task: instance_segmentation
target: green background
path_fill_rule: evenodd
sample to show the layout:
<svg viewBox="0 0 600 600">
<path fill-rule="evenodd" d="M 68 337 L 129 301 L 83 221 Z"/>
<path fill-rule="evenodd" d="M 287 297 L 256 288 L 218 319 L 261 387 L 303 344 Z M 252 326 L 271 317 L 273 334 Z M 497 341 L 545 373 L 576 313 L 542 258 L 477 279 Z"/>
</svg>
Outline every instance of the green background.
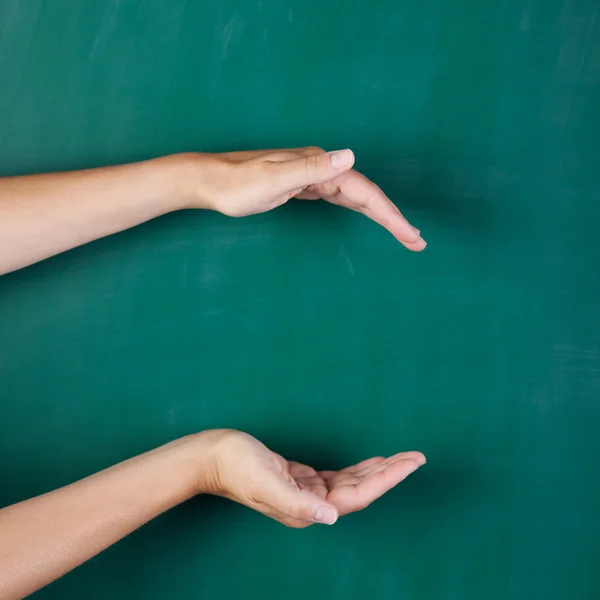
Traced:
<svg viewBox="0 0 600 600">
<path fill-rule="evenodd" d="M 401 1 L 233 0 L 1 0 L 0 5 L 0 175 L 114 164 L 180 151 L 319 145 L 329 149 L 352 147 L 358 168 L 381 185 L 429 241 L 425 253 L 412 255 L 364 217 L 321 203 L 295 203 L 269 214 L 240 220 L 199 212 L 178 213 L 0 278 L 0 503 L 5 505 L 49 490 L 186 433 L 220 425 L 244 429 L 291 458 L 337 468 L 370 455 L 418 448 L 428 455 L 428 466 L 364 513 L 344 518 L 334 527 L 293 531 L 225 501 L 198 498 L 162 517 L 40 593 L 39 598 L 287 598 L 446 600 L 599 598 L 600 412 L 600 33 L 598 0 L 407 0 Z"/>
</svg>

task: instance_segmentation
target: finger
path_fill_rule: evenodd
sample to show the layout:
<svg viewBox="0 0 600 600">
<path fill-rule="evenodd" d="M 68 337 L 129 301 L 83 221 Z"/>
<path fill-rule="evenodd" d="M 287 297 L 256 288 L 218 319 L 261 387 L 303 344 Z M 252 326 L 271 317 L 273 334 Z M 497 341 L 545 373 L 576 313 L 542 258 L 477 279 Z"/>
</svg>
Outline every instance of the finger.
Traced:
<svg viewBox="0 0 600 600">
<path fill-rule="evenodd" d="M 282 524 L 288 527 L 298 529 L 302 529 L 310 526 L 316 524 L 312 521 L 304 521 L 299 519 L 295 519 L 281 515 L 273 515 L 271 518 L 275 519 Z"/>
<path fill-rule="evenodd" d="M 314 520 L 307 521 L 291 517 L 268 505 L 256 500 L 243 502 L 237 496 L 226 493 L 222 496 L 234 502 L 240 503 L 260 513 L 289 527 L 296 528 L 304 528 L 309 526 L 315 524 Z"/>
<path fill-rule="evenodd" d="M 390 465 L 401 460 L 410 459 L 423 464 L 426 458 L 420 453 L 415 451 L 410 452 L 403 452 L 389 457 L 377 463 L 370 464 L 363 467 L 352 472 L 353 475 L 359 477 L 365 477 L 369 475 L 380 471 L 386 468 Z"/>
<path fill-rule="evenodd" d="M 259 507 L 254 506 L 250 506 L 262 514 L 287 526 L 293 528 L 305 528 L 316 523 L 313 519 L 309 521 L 293 518 L 267 505 L 261 504 Z M 234 497 L 229 499 L 237 501 Z"/>
<path fill-rule="evenodd" d="M 320 194 L 306 190 L 300 190 L 300 192 L 296 194 L 294 194 L 294 197 L 304 200 L 318 200 L 322 198 L 321 194 Z"/>
<path fill-rule="evenodd" d="M 315 475 L 311 477 L 300 478 L 296 480 L 296 484 L 302 489 L 309 489 L 311 490 L 315 487 L 325 486 L 325 482 L 323 478 L 319 475 Z"/>
<path fill-rule="evenodd" d="M 360 212 L 386 229 L 399 241 L 408 248 L 414 251 L 419 251 L 425 248 L 426 244 L 420 235 L 419 231 L 411 225 L 381 189 L 363 175 L 353 170 L 341 176 L 334 181 L 338 189 L 337 193 L 331 196 L 324 193 L 323 197 L 328 201 Z M 316 193 L 319 190 L 308 190 Z M 326 187 L 331 187 L 328 183 Z"/>
<path fill-rule="evenodd" d="M 378 464 L 384 461 L 386 457 L 379 456 L 377 457 L 373 457 L 362 461 L 354 465 L 345 468 L 341 470 L 341 472 L 356 473 L 356 472 L 376 464 Z"/>
<path fill-rule="evenodd" d="M 425 459 L 421 454 L 421 459 L 405 458 L 388 465 L 382 470 L 362 478 L 354 477 L 346 482 L 336 481 L 326 499 L 336 506 L 340 515 L 351 513 L 365 508 L 375 500 L 394 487 L 422 465 Z"/>
<path fill-rule="evenodd" d="M 366 216 L 386 229 L 400 242 L 408 249 L 414 251 L 422 251 L 427 245 L 416 229 L 412 227 L 398 210 L 382 192 L 376 192 L 371 196 L 361 212 Z"/>
<path fill-rule="evenodd" d="M 304 521 L 332 524 L 338 519 L 337 509 L 331 504 L 311 491 L 297 487 L 275 475 L 265 480 L 259 495 L 256 495 L 255 500 L 270 507 L 275 511 L 285 516 Z"/>
<path fill-rule="evenodd" d="M 313 493 L 321 498 L 326 499 L 328 494 L 329 490 L 325 482 L 321 477 L 317 481 L 316 477 L 313 481 L 303 480 L 296 481 L 298 486 L 301 490 L 307 490 Z"/>
<path fill-rule="evenodd" d="M 316 147 L 301 147 L 299 148 L 269 149 L 258 150 L 236 151 L 219 153 L 220 157 L 231 162 L 237 163 L 262 158 L 270 155 L 281 154 L 286 156 L 285 160 L 290 160 L 293 158 L 317 152 L 322 152 L 324 151 Z"/>
<path fill-rule="evenodd" d="M 356 484 L 363 478 L 375 473 L 383 470 L 389 465 L 404 459 L 411 459 L 423 463 L 425 459 L 421 452 L 411 451 L 398 453 L 387 458 L 381 457 L 374 457 L 363 461 L 355 465 L 350 466 L 338 471 L 322 471 L 318 473 L 327 482 L 335 482 L 335 485 L 339 485 L 343 486 Z"/>
<path fill-rule="evenodd" d="M 299 463 L 293 461 L 289 461 L 288 466 L 290 473 L 294 478 L 305 477 L 310 477 L 316 475 L 316 470 L 309 466 Z"/>
<path fill-rule="evenodd" d="M 299 463 L 291 462 L 289 464 L 289 472 L 300 489 L 306 489 L 312 492 L 322 498 L 326 498 L 328 490 L 323 478 L 311 467 Z"/>
<path fill-rule="evenodd" d="M 351 150 L 347 149 L 333 152 L 313 154 L 292 160 L 273 163 L 273 172 L 276 177 L 277 186 L 283 190 L 289 191 L 330 180 L 351 169 L 354 163 L 354 155 Z"/>
<path fill-rule="evenodd" d="M 359 505 L 365 507 L 394 487 L 419 468 L 424 463 L 410 458 L 399 461 L 389 465 L 383 470 L 375 473 L 363 479 L 356 487 L 356 494 L 359 500 Z"/>
<path fill-rule="evenodd" d="M 409 242 L 403 242 L 403 245 L 408 249 L 414 252 L 418 252 L 422 251 L 426 246 L 427 244 L 424 240 L 415 243 Z"/>
<path fill-rule="evenodd" d="M 273 150 L 260 156 L 259 158 L 264 161 L 273 163 L 290 161 L 304 157 L 308 157 L 322 154 L 326 152 L 318 147 L 312 146 L 303 148 L 287 149 Z"/>
<path fill-rule="evenodd" d="M 317 474 L 327 481 L 333 479 L 339 480 L 346 477 L 353 476 L 358 472 L 374 465 L 382 463 L 386 458 L 379 456 L 381 457 L 374 457 L 364 460 L 359 463 L 347 467 L 338 471 L 319 471 Z"/>
<path fill-rule="evenodd" d="M 346 474 L 338 472 L 336 474 L 324 480 L 330 491 L 339 487 L 355 486 L 359 484 L 363 479 L 351 474 Z"/>
</svg>

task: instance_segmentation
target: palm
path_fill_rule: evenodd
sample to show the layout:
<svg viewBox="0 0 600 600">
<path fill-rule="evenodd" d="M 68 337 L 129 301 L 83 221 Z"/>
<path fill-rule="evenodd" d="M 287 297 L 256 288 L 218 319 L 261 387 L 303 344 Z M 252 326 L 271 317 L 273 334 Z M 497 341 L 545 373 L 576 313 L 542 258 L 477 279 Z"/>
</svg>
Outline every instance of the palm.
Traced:
<svg viewBox="0 0 600 600">
<path fill-rule="evenodd" d="M 386 459 L 379 457 L 372 458 L 338 471 L 317 471 L 309 466 L 294 462 L 288 462 L 289 474 L 299 488 L 311 491 L 335 506 L 341 516 L 364 508 L 399 483 L 424 462 L 421 454 L 417 452 L 407 452 L 397 454 Z"/>
<path fill-rule="evenodd" d="M 216 477 L 210 479 L 205 492 L 221 495 L 246 505 L 291 527 L 306 527 L 315 522 L 317 508 L 327 506 L 341 516 L 364 508 L 403 480 L 425 462 L 425 458 L 420 452 L 403 452 L 387 458 L 375 457 L 338 471 L 317 471 L 311 467 L 297 462 L 288 461 L 251 436 L 241 432 L 229 431 L 222 439 L 217 458 Z"/>
</svg>

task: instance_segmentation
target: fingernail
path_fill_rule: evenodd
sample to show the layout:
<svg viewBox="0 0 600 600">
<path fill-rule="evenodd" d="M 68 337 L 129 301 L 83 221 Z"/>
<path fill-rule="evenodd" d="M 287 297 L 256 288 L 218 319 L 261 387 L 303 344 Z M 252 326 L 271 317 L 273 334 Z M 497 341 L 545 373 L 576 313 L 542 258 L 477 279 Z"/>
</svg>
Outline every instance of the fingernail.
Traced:
<svg viewBox="0 0 600 600">
<path fill-rule="evenodd" d="M 337 169 L 342 168 L 351 164 L 353 158 L 353 154 L 351 150 L 346 149 L 344 150 L 336 151 L 331 154 L 331 162 L 333 167 Z"/>
<path fill-rule="evenodd" d="M 420 235 L 420 230 L 413 226 L 411 226 L 412 229 L 415 234 Z"/>
<path fill-rule="evenodd" d="M 327 506 L 319 506 L 315 512 L 314 518 L 316 522 L 325 524 L 332 525 L 336 522 L 337 518 L 337 514 L 335 510 Z"/>
</svg>

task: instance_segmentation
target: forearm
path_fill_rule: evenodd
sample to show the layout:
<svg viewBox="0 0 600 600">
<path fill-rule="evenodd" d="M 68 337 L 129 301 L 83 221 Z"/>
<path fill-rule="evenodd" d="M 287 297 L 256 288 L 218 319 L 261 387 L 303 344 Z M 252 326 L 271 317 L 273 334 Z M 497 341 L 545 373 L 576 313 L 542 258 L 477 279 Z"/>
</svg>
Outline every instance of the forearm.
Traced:
<svg viewBox="0 0 600 600">
<path fill-rule="evenodd" d="M 201 470 L 201 462 L 209 459 L 199 436 L 190 436 L 139 456 L 63 488 L 0 510 L 0 600 L 20 598 L 42 587 L 95 555 L 161 513 L 193 496 L 198 490 L 198 474 Z"/>
<path fill-rule="evenodd" d="M 188 155 L 175 155 L 133 164 L 72 172 L 0 178 L 0 274 L 15 270 L 69 249 L 134 226 L 153 218 L 185 206 L 186 185 L 189 181 L 193 162 Z"/>
<path fill-rule="evenodd" d="M 208 208 L 230 216 L 244 216 L 265 212 L 284 204 L 293 197 L 314 200 L 322 196 L 328 202 L 361 212 L 384 227 L 410 250 L 421 251 L 426 245 L 418 230 L 410 225 L 395 206 L 375 184 L 352 169 L 354 155 L 348 150 L 328 154 L 319 148 L 310 147 L 301 149 L 213 154 L 194 153 L 180 154 L 139 163 L 74 172 L 14 177 L 0 179 L 0 275 L 96 239 L 121 231 L 168 212 L 184 208 Z"/>
</svg>

